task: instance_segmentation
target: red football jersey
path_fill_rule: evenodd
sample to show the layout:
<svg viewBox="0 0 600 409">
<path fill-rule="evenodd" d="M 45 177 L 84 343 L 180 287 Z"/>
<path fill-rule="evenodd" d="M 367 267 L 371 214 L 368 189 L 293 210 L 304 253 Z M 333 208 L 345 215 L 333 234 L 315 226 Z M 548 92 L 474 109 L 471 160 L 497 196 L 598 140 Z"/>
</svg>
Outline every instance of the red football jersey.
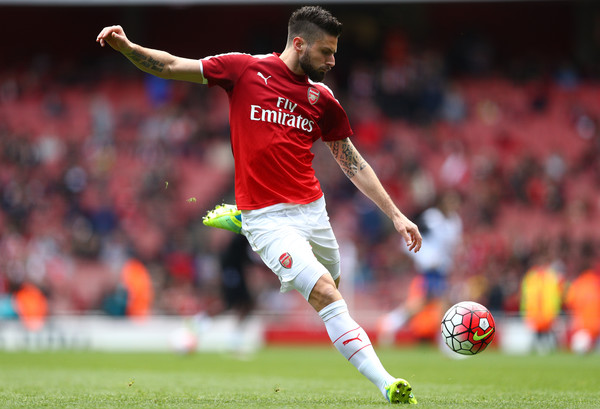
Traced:
<svg viewBox="0 0 600 409">
<path fill-rule="evenodd" d="M 203 75 L 207 80 L 209 86 L 219 85 L 228 93 L 230 106 L 231 143 L 235 162 L 235 193 L 238 208 L 246 210 L 257 209 L 280 203 L 306 204 L 320 198 L 323 193 L 312 166 L 313 154 L 311 150 L 312 144 L 320 138 L 326 141 L 340 140 L 350 136 L 352 132 L 347 115 L 330 90 L 324 84 L 311 82 L 306 75 L 295 75 L 275 53 L 257 56 L 238 53 L 231 53 L 204 58 L 201 62 Z"/>
</svg>

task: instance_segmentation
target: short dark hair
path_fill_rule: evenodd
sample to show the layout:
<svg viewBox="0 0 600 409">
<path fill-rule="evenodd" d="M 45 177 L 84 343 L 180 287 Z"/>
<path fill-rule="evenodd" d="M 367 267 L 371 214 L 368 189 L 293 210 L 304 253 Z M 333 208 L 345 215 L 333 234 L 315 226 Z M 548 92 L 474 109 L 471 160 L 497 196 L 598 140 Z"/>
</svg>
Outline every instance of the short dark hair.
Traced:
<svg viewBox="0 0 600 409">
<path fill-rule="evenodd" d="M 336 37 L 340 36 L 342 28 L 342 24 L 328 11 L 319 6 L 305 6 L 292 13 L 288 23 L 288 36 L 287 41 L 289 45 L 295 37 L 302 37 L 309 43 L 313 42 L 321 36 L 323 32 Z"/>
</svg>

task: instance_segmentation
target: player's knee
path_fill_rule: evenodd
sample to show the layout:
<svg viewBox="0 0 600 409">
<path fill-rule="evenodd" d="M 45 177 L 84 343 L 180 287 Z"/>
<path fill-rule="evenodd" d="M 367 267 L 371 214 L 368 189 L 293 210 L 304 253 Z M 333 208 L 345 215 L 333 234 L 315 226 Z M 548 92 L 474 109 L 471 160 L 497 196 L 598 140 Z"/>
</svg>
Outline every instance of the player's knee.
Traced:
<svg viewBox="0 0 600 409">
<path fill-rule="evenodd" d="M 323 275 L 317 282 L 313 288 L 309 297 L 309 302 L 317 312 L 326 306 L 334 302 L 342 299 L 342 297 L 338 290 L 334 281 L 329 275 Z"/>
<path fill-rule="evenodd" d="M 334 283 L 330 283 L 328 282 L 327 284 L 320 286 L 318 291 L 319 295 L 320 298 L 326 302 L 332 302 L 337 301 L 339 292 L 336 287 Z"/>
</svg>

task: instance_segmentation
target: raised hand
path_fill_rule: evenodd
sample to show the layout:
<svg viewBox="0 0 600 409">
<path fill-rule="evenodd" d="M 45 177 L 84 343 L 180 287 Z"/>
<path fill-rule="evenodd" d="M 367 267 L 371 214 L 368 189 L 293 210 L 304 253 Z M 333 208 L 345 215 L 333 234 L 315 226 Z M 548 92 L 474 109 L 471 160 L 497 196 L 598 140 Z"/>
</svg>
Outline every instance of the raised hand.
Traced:
<svg viewBox="0 0 600 409">
<path fill-rule="evenodd" d="M 123 29 L 119 24 L 114 26 L 110 26 L 103 28 L 97 37 L 96 41 L 103 47 L 107 44 L 111 46 L 114 49 L 120 52 L 124 52 L 129 50 L 132 48 L 131 43 L 128 39 Z"/>
</svg>

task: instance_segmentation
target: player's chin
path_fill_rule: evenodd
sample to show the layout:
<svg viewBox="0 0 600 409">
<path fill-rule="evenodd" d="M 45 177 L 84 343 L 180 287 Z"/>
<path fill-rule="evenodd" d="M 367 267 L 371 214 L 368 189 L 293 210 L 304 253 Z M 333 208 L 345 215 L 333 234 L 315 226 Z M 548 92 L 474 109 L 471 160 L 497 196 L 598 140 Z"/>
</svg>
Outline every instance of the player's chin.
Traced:
<svg viewBox="0 0 600 409">
<path fill-rule="evenodd" d="M 312 81 L 317 82 L 321 82 L 324 80 L 326 73 L 331 70 L 330 69 L 329 67 L 322 67 L 318 69 L 314 69 L 309 73 L 309 77 Z"/>
</svg>

